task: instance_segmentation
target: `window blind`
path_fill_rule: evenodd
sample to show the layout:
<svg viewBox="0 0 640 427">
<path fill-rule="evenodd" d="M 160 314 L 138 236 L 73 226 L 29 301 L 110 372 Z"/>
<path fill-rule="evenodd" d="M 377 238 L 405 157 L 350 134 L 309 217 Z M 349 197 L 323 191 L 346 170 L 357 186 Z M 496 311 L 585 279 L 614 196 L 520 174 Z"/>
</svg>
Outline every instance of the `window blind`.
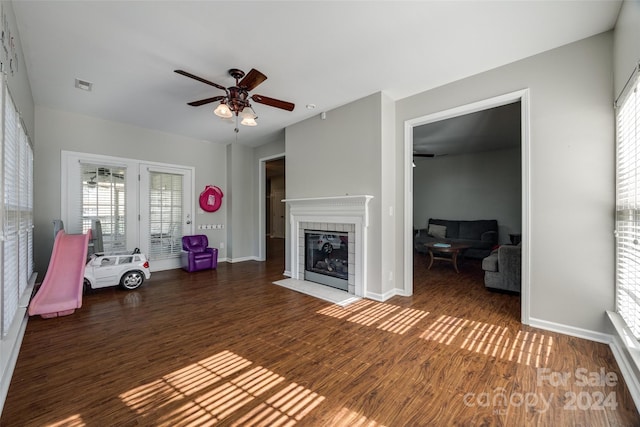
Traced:
<svg viewBox="0 0 640 427">
<path fill-rule="evenodd" d="M 4 108 L 2 116 L 2 156 L 3 199 L 2 220 L 2 270 L 1 274 L 2 288 L 2 337 L 6 336 L 17 313 L 19 300 L 28 287 L 28 282 L 33 270 L 33 153 L 19 115 L 9 94 L 3 85 L 2 98 Z"/>
<path fill-rule="evenodd" d="M 18 204 L 19 208 L 18 213 L 19 218 L 18 223 L 19 269 L 19 295 L 22 295 L 27 288 L 29 276 L 28 271 L 28 239 L 32 221 L 32 213 L 29 208 L 29 196 L 28 175 L 29 171 L 28 160 L 28 156 L 29 146 L 27 136 L 20 122 L 18 125 L 18 136 L 19 140 L 18 144 L 19 152 L 18 189 Z"/>
<path fill-rule="evenodd" d="M 17 116 L 14 105 L 10 97 L 6 97 L 5 101 L 4 152 L 4 206 L 3 279 L 3 335 L 6 335 L 18 308 L 19 293 L 18 258 L 19 260 L 18 233 L 18 135 Z"/>
<path fill-rule="evenodd" d="M 183 207 L 183 176 L 177 174 L 149 171 L 149 260 L 180 257 L 181 249 Z"/>
<path fill-rule="evenodd" d="M 640 77 L 637 68 L 626 89 L 616 103 L 616 263 L 616 310 L 621 316 L 635 336 L 640 339 L 640 92 Z"/>
<path fill-rule="evenodd" d="M 126 193 L 125 176 L 126 168 L 113 166 L 82 163 L 80 169 L 81 189 L 82 193 L 80 207 L 81 213 L 78 217 L 81 222 L 80 229 L 83 234 L 92 227 L 92 219 L 100 219 L 104 252 L 126 250 Z"/>
</svg>

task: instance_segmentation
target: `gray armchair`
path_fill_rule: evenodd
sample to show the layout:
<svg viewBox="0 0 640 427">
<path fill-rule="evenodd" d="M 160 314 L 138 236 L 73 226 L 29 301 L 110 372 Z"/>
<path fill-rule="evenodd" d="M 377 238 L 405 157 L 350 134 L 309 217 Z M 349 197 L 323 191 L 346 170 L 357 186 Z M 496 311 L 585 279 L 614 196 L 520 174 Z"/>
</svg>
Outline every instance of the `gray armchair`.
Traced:
<svg viewBox="0 0 640 427">
<path fill-rule="evenodd" d="M 483 259 L 482 263 L 482 267 L 485 272 L 485 287 L 493 289 L 510 291 L 520 293 L 521 287 L 521 246 L 504 245 L 492 251 L 490 255 Z"/>
</svg>

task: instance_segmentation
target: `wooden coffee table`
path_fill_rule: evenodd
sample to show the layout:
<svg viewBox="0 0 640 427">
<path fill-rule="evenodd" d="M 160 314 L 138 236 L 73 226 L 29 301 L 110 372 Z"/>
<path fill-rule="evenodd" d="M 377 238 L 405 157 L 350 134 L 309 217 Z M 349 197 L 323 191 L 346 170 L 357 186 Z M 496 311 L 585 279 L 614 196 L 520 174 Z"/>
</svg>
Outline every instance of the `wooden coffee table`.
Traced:
<svg viewBox="0 0 640 427">
<path fill-rule="evenodd" d="M 459 254 L 463 254 L 465 250 L 472 246 L 468 245 L 455 243 L 446 243 L 450 246 L 438 246 L 439 243 L 435 242 L 433 243 L 426 243 L 425 245 L 428 251 L 430 258 L 428 269 L 432 267 L 434 260 L 440 260 L 447 261 L 452 263 L 457 273 L 459 273 L 458 265 L 457 262 Z M 441 256 L 444 254 L 449 254 L 449 257 Z"/>
</svg>

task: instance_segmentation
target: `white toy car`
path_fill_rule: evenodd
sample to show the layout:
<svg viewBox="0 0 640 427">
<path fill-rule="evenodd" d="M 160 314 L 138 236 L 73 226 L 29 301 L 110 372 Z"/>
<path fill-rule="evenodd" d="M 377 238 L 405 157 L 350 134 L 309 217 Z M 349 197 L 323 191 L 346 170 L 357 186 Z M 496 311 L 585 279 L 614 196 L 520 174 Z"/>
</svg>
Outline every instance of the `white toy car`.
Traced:
<svg viewBox="0 0 640 427">
<path fill-rule="evenodd" d="M 96 253 L 91 256 L 85 267 L 84 280 L 84 284 L 85 288 L 94 289 L 118 285 L 127 290 L 133 290 L 138 288 L 145 280 L 150 278 L 149 263 L 145 255 L 141 253 L 137 249 L 130 253 L 119 252 L 113 253 Z"/>
<path fill-rule="evenodd" d="M 321 251 L 329 255 L 334 249 L 344 249 L 347 247 L 339 235 L 332 234 L 318 234 L 316 242 L 316 249 Z"/>
</svg>

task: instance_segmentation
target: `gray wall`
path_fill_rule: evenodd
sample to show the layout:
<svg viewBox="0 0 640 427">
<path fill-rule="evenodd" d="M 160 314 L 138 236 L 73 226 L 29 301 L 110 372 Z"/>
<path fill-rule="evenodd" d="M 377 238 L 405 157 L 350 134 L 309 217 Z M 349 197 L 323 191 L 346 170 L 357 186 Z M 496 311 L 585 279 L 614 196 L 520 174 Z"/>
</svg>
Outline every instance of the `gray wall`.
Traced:
<svg viewBox="0 0 640 427">
<path fill-rule="evenodd" d="M 624 0 L 615 28 L 613 49 L 614 55 L 614 93 L 616 97 L 619 95 L 634 69 L 640 60 L 640 0 Z"/>
<path fill-rule="evenodd" d="M 258 231 L 256 227 L 257 207 L 257 189 L 255 185 L 255 178 L 257 171 L 254 159 L 254 149 L 235 142 L 227 146 L 228 182 L 228 189 L 229 201 L 227 208 L 228 225 L 227 230 L 227 254 L 231 261 L 239 261 L 255 258 Z"/>
<path fill-rule="evenodd" d="M 195 180 L 194 199 L 209 184 L 216 185 L 224 191 L 223 207 L 226 202 L 226 153 L 223 145 L 178 136 L 119 123 L 37 106 L 36 111 L 36 130 L 38 137 L 34 155 L 34 209 L 35 213 L 34 254 L 36 269 L 42 278 L 47 268 L 53 245 L 52 220 L 61 216 L 61 178 L 60 164 L 61 150 L 74 151 L 194 167 L 195 171 Z M 213 213 L 205 213 L 197 208 L 196 200 L 195 224 L 197 232 L 206 233 L 212 243 L 226 242 L 225 230 L 197 230 L 198 224 L 227 224 L 227 218 L 225 208 Z M 226 257 L 225 250 L 221 250 L 220 257 Z"/>
<path fill-rule="evenodd" d="M 18 56 L 17 72 L 11 73 L 4 53 L 0 56 L 2 64 L 2 71 L 6 72 L 9 90 L 16 106 L 25 125 L 27 133 L 31 139 L 31 143 L 35 143 L 35 135 L 34 102 L 27 74 L 27 69 L 23 55 L 20 38 L 17 29 L 12 3 L 8 1 L 1 1 L 3 11 L 7 18 L 7 22 L 16 46 L 15 51 Z"/>
<path fill-rule="evenodd" d="M 605 310 L 613 308 L 614 288 L 613 283 L 614 265 L 613 220 L 614 198 L 614 124 L 612 102 L 612 34 L 608 32 L 398 101 L 396 106 L 398 130 L 396 136 L 398 155 L 402 155 L 403 127 L 404 121 L 527 88 L 530 88 L 530 164 L 531 168 L 530 231 L 527 242 L 530 246 L 531 289 L 530 318 L 592 331 L 607 332 Z M 402 210 L 404 189 L 400 172 L 397 183 L 397 206 Z M 396 221 L 397 237 L 402 244 L 404 237 L 402 221 Z M 402 272 L 402 263 L 397 263 L 398 272 Z M 404 165 L 398 161 L 399 170 L 404 170 Z"/>
<path fill-rule="evenodd" d="M 522 203 L 521 190 L 521 150 L 517 148 L 431 158 L 414 158 L 416 166 L 413 170 L 414 188 L 414 227 L 424 228 L 429 218 L 436 218 L 458 220 L 493 219 L 498 220 L 500 243 L 509 243 L 509 233 L 521 233 L 521 207 Z"/>
<path fill-rule="evenodd" d="M 277 140 L 271 142 L 257 147 L 255 149 L 255 162 L 259 162 L 259 159 L 285 153 L 285 137 L 284 130 Z"/>
<path fill-rule="evenodd" d="M 370 217 L 367 246 L 369 255 L 367 268 L 368 284 L 368 291 L 378 296 L 382 294 L 387 285 L 382 281 L 381 262 L 383 254 L 392 250 L 389 246 L 382 247 L 382 232 L 381 204 L 383 188 L 381 184 L 383 137 L 383 123 L 387 123 L 386 116 L 394 112 L 386 106 L 386 97 L 379 92 L 325 113 L 327 118 L 323 121 L 319 115 L 295 124 L 286 128 L 286 183 L 287 199 L 352 195 L 370 195 L 374 196 L 369 205 Z M 285 269 L 290 270 L 289 259 Z"/>
</svg>

